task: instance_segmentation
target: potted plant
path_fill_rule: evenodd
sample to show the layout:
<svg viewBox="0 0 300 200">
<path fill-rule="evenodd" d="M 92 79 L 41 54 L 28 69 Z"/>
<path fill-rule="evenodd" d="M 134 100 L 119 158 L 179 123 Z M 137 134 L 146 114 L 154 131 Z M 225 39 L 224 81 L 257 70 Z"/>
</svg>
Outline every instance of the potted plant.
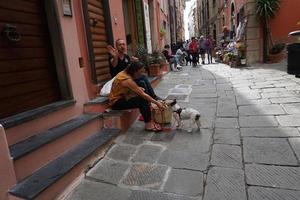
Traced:
<svg viewBox="0 0 300 200">
<path fill-rule="evenodd" d="M 161 75 L 162 70 L 161 69 L 164 63 L 166 63 L 164 57 L 160 51 L 156 50 L 154 50 L 151 55 L 150 53 L 149 62 L 149 76 L 156 76 Z"/>
<path fill-rule="evenodd" d="M 237 43 L 237 47 L 239 58 L 240 64 L 242 65 L 246 65 L 246 48 L 244 44 L 245 43 L 239 42 Z"/>
<path fill-rule="evenodd" d="M 246 65 L 246 58 L 245 53 L 244 53 L 240 55 L 240 64 L 242 65 Z"/>
<path fill-rule="evenodd" d="M 238 56 L 233 53 L 228 53 L 229 61 L 229 65 L 232 67 L 237 67 L 237 60 Z"/>
<path fill-rule="evenodd" d="M 144 64 L 145 68 L 145 69 L 149 74 L 149 67 L 150 55 L 148 53 L 147 49 L 142 45 L 138 45 L 136 49 L 135 57 L 137 57 L 139 61 L 140 62 Z"/>
<path fill-rule="evenodd" d="M 269 55 L 269 46 L 273 47 L 273 42 L 272 40 L 270 28 L 269 21 L 271 17 L 275 17 L 275 16 L 277 12 L 280 8 L 280 4 L 281 0 L 256 0 L 256 13 L 257 15 L 260 19 L 262 23 L 263 27 L 263 61 L 266 63 L 268 59 Z"/>
<path fill-rule="evenodd" d="M 269 51 L 270 52 L 269 57 L 269 62 L 272 63 L 276 63 L 282 60 L 285 56 L 284 51 L 283 51 L 286 45 L 283 43 L 279 43 L 274 45 L 273 46 Z"/>
</svg>

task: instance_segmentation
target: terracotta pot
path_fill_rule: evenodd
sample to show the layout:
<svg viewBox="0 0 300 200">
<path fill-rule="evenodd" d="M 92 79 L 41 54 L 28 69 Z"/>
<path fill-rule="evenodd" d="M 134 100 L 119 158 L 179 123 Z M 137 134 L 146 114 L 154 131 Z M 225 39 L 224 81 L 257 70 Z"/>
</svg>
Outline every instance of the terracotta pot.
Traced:
<svg viewBox="0 0 300 200">
<path fill-rule="evenodd" d="M 161 67 L 161 71 L 166 72 L 170 71 L 169 70 L 169 64 L 167 63 L 163 64 L 161 64 L 160 67 Z"/>
<path fill-rule="evenodd" d="M 152 64 L 150 65 L 149 66 L 149 76 L 157 76 L 161 74 L 160 65 L 158 64 Z"/>
<path fill-rule="evenodd" d="M 285 58 L 285 54 L 284 51 L 279 52 L 281 53 L 275 54 L 270 54 L 269 57 L 269 63 L 277 63 L 284 59 Z"/>
</svg>

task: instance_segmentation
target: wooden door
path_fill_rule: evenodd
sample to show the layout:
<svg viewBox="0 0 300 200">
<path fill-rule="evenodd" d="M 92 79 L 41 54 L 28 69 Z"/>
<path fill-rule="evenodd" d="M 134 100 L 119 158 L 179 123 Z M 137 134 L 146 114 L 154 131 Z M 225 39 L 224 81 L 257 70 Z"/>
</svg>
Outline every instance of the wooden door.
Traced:
<svg viewBox="0 0 300 200">
<path fill-rule="evenodd" d="M 39 0 L 0 0 L 0 118 L 2 118 L 48 104 L 60 100 L 60 95 L 51 44 L 43 2 Z"/>
<path fill-rule="evenodd" d="M 108 59 L 109 57 L 106 48 L 108 44 L 107 26 L 109 19 L 105 19 L 105 12 L 108 12 L 104 7 L 102 0 L 86 0 L 88 1 L 83 1 L 83 5 L 85 14 L 88 40 L 89 52 L 91 68 L 92 77 L 95 83 L 103 83 L 111 78 Z"/>
</svg>

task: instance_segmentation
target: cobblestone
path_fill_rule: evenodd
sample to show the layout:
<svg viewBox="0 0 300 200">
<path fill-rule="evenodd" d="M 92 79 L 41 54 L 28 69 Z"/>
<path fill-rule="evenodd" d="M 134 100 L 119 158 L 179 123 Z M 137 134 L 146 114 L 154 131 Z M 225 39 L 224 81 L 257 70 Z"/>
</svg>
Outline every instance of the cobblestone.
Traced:
<svg viewBox="0 0 300 200">
<path fill-rule="evenodd" d="M 181 195 L 185 195 L 193 197 L 200 196 L 202 195 L 203 191 L 203 173 L 195 171 L 188 170 L 172 169 L 172 170 L 167 181 L 165 186 L 164 189 L 165 192 L 173 193 Z"/>
<path fill-rule="evenodd" d="M 288 190 L 281 189 L 277 189 L 261 187 L 249 187 L 248 192 L 249 196 L 249 200 L 260 200 L 264 199 L 269 200 L 295 200 L 299 199 L 300 195 L 300 191 Z"/>
<path fill-rule="evenodd" d="M 240 134 L 238 129 L 222 129 L 216 128 L 215 130 L 214 139 L 214 143 L 221 144 L 225 144 L 240 145 Z"/>
<path fill-rule="evenodd" d="M 136 121 L 126 133 L 115 140 L 116 144 L 112 147 L 105 157 L 91 169 L 77 187 L 68 195 L 67 200 L 159 200 L 294 200 L 300 199 L 300 109 L 300 80 L 286 74 L 282 65 L 259 65 L 244 69 L 234 68 L 221 64 L 212 64 L 195 68 L 183 67 L 183 72 L 169 72 L 155 89 L 157 95 L 165 97 L 171 89 L 180 84 L 188 84 L 192 86 L 192 92 L 188 95 L 189 102 L 179 102 L 181 107 L 191 107 L 197 109 L 201 114 L 201 131 L 190 133 L 186 131 L 188 120 L 183 121 L 184 125 L 183 130 L 175 130 L 174 124 L 170 124 L 171 131 L 156 133 L 144 132 L 144 122 Z"/>
<path fill-rule="evenodd" d="M 206 185 L 204 200 L 221 200 L 219 199 L 226 200 L 246 200 L 246 191 L 245 187 L 244 174 L 242 170 L 236 169 L 230 169 L 214 167 L 209 171 L 207 179 L 207 187 Z"/>
<path fill-rule="evenodd" d="M 278 122 L 276 120 L 274 116 L 240 116 L 239 119 L 239 123 L 240 127 L 276 127 L 278 126 Z"/>
<path fill-rule="evenodd" d="M 244 158 L 245 162 L 254 163 L 274 164 L 281 165 L 298 165 L 298 162 L 294 155 L 292 150 L 287 140 L 282 138 L 245 138 L 243 139 L 244 151 Z"/>
<path fill-rule="evenodd" d="M 91 179 L 96 180 L 102 182 L 114 184 L 118 184 L 118 183 L 121 179 L 125 173 L 128 167 L 129 169 L 129 164 L 125 163 L 117 162 L 112 160 L 104 159 L 103 159 L 92 169 L 88 172 L 86 176 Z"/>
<path fill-rule="evenodd" d="M 211 164 L 215 166 L 229 167 L 236 168 L 242 168 L 243 166 L 242 161 L 241 148 L 238 146 L 227 145 L 219 144 L 214 144 L 213 147 L 212 153 Z"/>
<path fill-rule="evenodd" d="M 300 168 L 298 167 L 288 167 L 276 166 L 260 165 L 250 164 L 245 166 L 246 180 L 249 185 L 264 186 L 272 187 L 274 188 L 289 189 L 300 190 Z"/>
</svg>

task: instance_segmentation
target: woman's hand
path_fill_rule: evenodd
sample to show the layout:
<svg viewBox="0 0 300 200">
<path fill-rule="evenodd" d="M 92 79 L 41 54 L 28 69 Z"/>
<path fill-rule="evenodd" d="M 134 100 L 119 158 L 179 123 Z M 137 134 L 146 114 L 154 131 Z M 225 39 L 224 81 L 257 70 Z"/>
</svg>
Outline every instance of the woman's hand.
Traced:
<svg viewBox="0 0 300 200">
<path fill-rule="evenodd" d="M 139 60 L 137 57 L 133 56 L 131 56 L 131 60 L 134 62 L 140 61 Z"/>
<path fill-rule="evenodd" d="M 167 108 L 167 104 L 166 106 L 164 103 L 157 101 L 156 102 L 156 106 L 157 104 L 158 108 L 162 110 Z"/>
</svg>

